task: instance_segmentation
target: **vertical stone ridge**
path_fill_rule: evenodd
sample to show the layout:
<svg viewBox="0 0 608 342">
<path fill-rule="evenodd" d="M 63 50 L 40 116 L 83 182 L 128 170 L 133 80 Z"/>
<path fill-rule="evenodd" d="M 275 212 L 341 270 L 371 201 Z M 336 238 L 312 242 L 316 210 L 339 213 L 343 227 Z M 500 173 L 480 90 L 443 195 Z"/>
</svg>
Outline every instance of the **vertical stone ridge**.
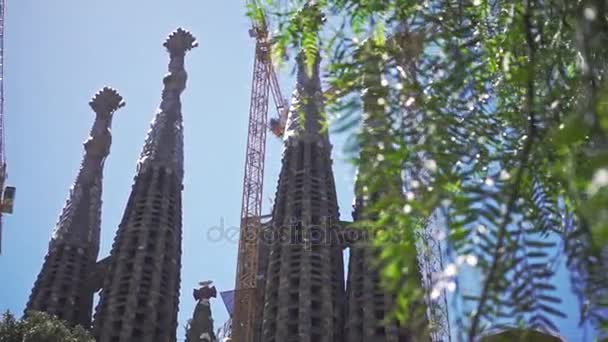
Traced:
<svg viewBox="0 0 608 342">
<path fill-rule="evenodd" d="M 173 32 L 164 43 L 169 55 L 169 73 L 165 76 L 160 107 L 149 131 L 138 163 L 133 187 L 113 244 L 95 316 L 94 334 L 98 342 L 129 342 L 158 341 L 169 342 L 176 341 L 177 315 L 179 299 L 181 260 L 182 218 L 181 192 L 183 187 L 183 131 L 180 95 L 186 87 L 187 76 L 184 66 L 185 53 L 198 45 L 191 33 L 180 28 Z"/>
<path fill-rule="evenodd" d="M 106 87 L 97 93 L 89 103 L 96 115 L 89 137 L 84 143 L 84 154 L 78 174 L 69 194 L 68 198 L 53 232 L 48 251 L 26 307 L 26 311 L 33 310 L 47 312 L 71 323 L 86 326 L 90 325 L 93 300 L 93 291 L 87 281 L 94 270 L 99 250 L 99 241 L 101 218 L 103 166 L 111 147 L 111 125 L 114 112 L 125 104 L 116 90 Z"/>
<path fill-rule="evenodd" d="M 339 219 L 334 178 L 332 170 L 331 147 L 324 120 L 318 57 L 314 64 L 312 76 L 306 73 L 302 56 L 298 60 L 298 82 L 293 98 L 285 136 L 282 165 L 277 188 L 271 229 L 273 240 L 270 244 L 266 270 L 261 338 L 265 342 L 344 342 L 343 327 L 344 282 L 342 248 L 336 239 Z"/>
</svg>

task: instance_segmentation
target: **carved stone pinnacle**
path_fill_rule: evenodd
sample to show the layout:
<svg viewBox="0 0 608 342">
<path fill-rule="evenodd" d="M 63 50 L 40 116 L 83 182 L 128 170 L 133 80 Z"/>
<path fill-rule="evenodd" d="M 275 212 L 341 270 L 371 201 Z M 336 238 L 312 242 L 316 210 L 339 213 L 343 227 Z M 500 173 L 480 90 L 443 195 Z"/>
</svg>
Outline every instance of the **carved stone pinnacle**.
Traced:
<svg viewBox="0 0 608 342">
<path fill-rule="evenodd" d="M 122 96 L 114 89 L 109 87 L 105 87 L 98 91 L 94 96 L 89 103 L 94 112 L 98 114 L 109 114 L 114 112 L 121 107 L 125 106 Z"/>
<path fill-rule="evenodd" d="M 196 39 L 190 32 L 182 28 L 178 28 L 177 30 L 171 33 L 164 43 L 163 46 L 167 48 L 171 55 L 182 55 L 186 52 L 198 46 Z"/>
</svg>

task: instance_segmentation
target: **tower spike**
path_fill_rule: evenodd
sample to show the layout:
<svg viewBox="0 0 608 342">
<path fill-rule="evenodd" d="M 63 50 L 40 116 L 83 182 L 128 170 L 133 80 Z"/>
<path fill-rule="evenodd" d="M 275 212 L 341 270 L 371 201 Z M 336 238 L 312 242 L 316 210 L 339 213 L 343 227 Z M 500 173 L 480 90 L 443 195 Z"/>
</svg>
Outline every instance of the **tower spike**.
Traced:
<svg viewBox="0 0 608 342">
<path fill-rule="evenodd" d="M 302 56 L 298 61 L 298 82 L 293 98 L 286 130 L 282 164 L 272 216 L 272 228 L 281 239 L 270 243 L 266 272 L 261 341 L 316 341 L 320 342 L 343 341 L 344 288 L 342 247 L 336 239 L 339 219 L 334 178 L 332 173 L 331 147 L 325 124 L 319 69 L 319 56 L 313 66 L 313 73 L 307 74 Z M 281 237 L 288 237 L 287 242 Z"/>
<path fill-rule="evenodd" d="M 320 78 L 320 56 L 317 55 L 313 64 L 312 73 L 308 72 L 303 51 L 297 55 L 297 84 L 292 97 L 292 101 L 288 116 L 284 136 L 287 141 L 289 137 L 296 136 L 308 140 L 317 140 L 324 143 L 329 144 L 329 140 L 327 132 L 327 122 L 323 108 L 323 96 Z"/>
<path fill-rule="evenodd" d="M 147 136 L 138 164 L 137 170 L 138 174 L 146 172 L 151 167 L 165 167 L 168 172 L 176 172 L 181 183 L 183 176 L 183 129 L 180 96 L 186 87 L 187 75 L 184 66 L 186 53 L 198 45 L 193 35 L 189 31 L 179 28 L 170 34 L 163 44 L 170 56 L 168 71 L 163 80 L 164 85 L 160 105 Z"/>
<path fill-rule="evenodd" d="M 103 165 L 110 151 L 111 141 L 111 125 L 114 112 L 124 105 L 123 99 L 115 89 L 105 87 L 94 96 L 90 104 L 96 115 L 89 137 L 84 143 L 84 156 L 77 176 L 53 233 L 42 269 L 35 283 L 25 310 L 45 311 L 73 324 L 90 325 L 93 300 L 93 290 L 88 282 L 90 274 L 94 272 L 99 249 Z"/>
<path fill-rule="evenodd" d="M 163 79 L 164 84 L 160 105 L 146 138 L 142 152 L 138 161 L 134 184 L 107 263 L 99 304 L 95 311 L 94 334 L 98 342 L 176 341 L 177 317 L 180 282 L 182 223 L 181 193 L 183 186 L 183 128 L 180 95 L 186 88 L 187 74 L 184 68 L 185 53 L 196 46 L 196 41 L 191 33 L 180 28 L 171 33 L 163 45 L 169 54 L 168 74 Z"/>
</svg>

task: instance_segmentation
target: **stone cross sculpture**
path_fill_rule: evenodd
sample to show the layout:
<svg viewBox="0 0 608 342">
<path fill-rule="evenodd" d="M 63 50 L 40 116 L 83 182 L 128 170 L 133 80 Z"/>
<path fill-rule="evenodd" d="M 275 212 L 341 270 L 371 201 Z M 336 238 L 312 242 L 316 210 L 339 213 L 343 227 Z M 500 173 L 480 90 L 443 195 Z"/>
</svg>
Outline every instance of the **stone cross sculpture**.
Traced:
<svg viewBox="0 0 608 342">
<path fill-rule="evenodd" d="M 215 286 L 211 286 L 212 282 L 211 281 L 199 282 L 200 287 L 193 290 L 193 298 L 198 301 L 187 333 L 186 342 L 216 342 L 217 340 L 214 331 L 212 315 L 210 308 L 210 298 L 217 298 L 217 291 Z"/>
</svg>

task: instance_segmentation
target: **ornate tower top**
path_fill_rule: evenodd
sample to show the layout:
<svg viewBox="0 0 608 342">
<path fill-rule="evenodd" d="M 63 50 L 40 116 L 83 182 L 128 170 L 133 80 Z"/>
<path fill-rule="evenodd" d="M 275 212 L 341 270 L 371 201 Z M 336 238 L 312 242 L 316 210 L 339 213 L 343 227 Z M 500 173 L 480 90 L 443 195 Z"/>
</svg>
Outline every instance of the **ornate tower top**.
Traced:
<svg viewBox="0 0 608 342">
<path fill-rule="evenodd" d="M 104 87 L 94 95 L 94 97 L 90 100 L 89 104 L 92 109 L 96 114 L 101 115 L 109 115 L 113 114 L 116 110 L 125 106 L 122 96 L 114 89 L 109 87 Z"/>
<path fill-rule="evenodd" d="M 184 59 L 186 52 L 199 45 L 189 31 L 179 28 L 168 36 L 163 45 L 169 53 L 170 57 L 168 72 L 163 79 L 164 87 L 160 106 L 151 126 L 142 152 L 139 160 L 137 169 L 138 175 L 151 167 L 165 167 L 168 172 L 174 172 L 178 175 L 180 182 L 183 178 L 183 128 L 180 97 L 186 86 L 187 74 L 184 68 Z"/>
<path fill-rule="evenodd" d="M 166 40 L 163 45 L 171 55 L 184 55 L 188 51 L 198 46 L 198 43 L 193 35 L 189 31 L 179 28 L 170 34 Z"/>
<path fill-rule="evenodd" d="M 111 125 L 114 112 L 125 105 L 123 99 L 116 90 L 104 86 L 92 99 L 89 103 L 96 115 L 89 137 L 84 143 L 85 152 L 78 175 L 72 188 L 54 232 L 52 240 L 68 240 L 79 243 L 97 243 L 99 231 L 98 222 L 101 209 L 101 200 L 97 198 L 97 192 L 101 193 L 101 181 L 104 163 L 110 151 L 111 141 Z M 78 222 L 73 221 L 78 216 Z"/>
</svg>

